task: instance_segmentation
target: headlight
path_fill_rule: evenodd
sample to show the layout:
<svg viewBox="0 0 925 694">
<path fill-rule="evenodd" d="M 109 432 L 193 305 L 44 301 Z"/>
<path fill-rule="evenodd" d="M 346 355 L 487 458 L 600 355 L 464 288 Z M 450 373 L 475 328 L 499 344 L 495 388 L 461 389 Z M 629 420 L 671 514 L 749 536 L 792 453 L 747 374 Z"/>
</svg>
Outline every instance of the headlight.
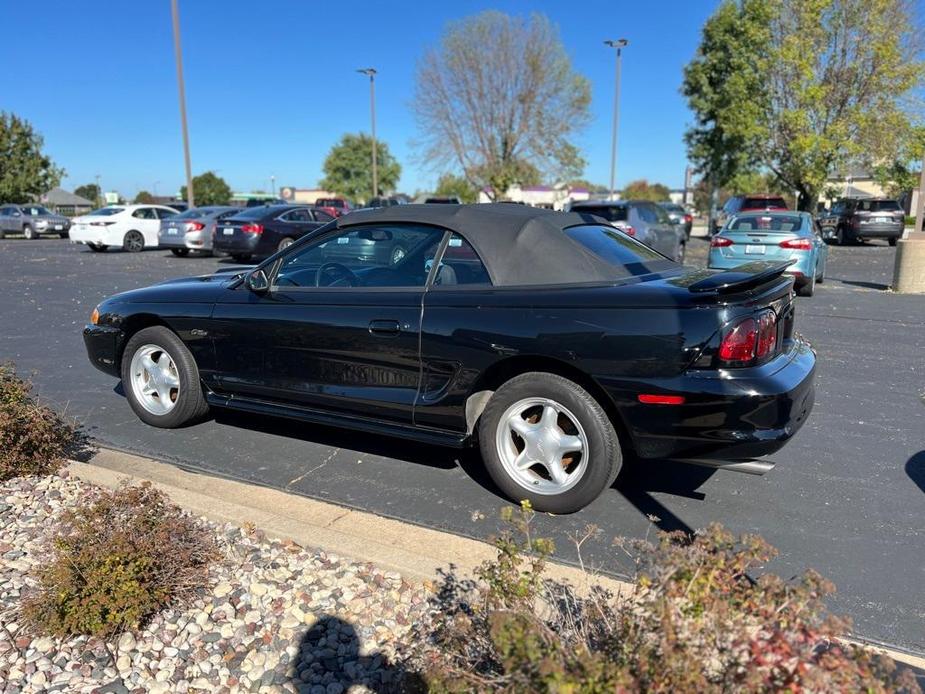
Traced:
<svg viewBox="0 0 925 694">
<path fill-rule="evenodd" d="M 98 306 L 93 309 L 90 319 L 92 325 L 98 325 L 100 315 Z"/>
</svg>

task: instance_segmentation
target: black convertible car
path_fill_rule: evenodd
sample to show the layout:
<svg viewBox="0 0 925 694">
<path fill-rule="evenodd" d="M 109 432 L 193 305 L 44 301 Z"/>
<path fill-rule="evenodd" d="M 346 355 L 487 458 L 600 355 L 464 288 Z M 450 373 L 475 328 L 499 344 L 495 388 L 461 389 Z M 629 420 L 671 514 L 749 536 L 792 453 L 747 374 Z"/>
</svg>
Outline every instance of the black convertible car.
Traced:
<svg viewBox="0 0 925 694">
<path fill-rule="evenodd" d="M 499 205 L 406 205 L 351 213 L 311 233 L 253 268 L 173 281 L 117 295 L 99 304 L 83 334 L 92 364 L 121 380 L 131 407 L 142 420 L 157 427 L 180 427 L 204 418 L 211 407 L 225 407 L 458 446 L 477 441 L 491 478 L 513 499 L 529 499 L 538 510 L 572 512 L 588 504 L 613 482 L 626 455 L 646 464 L 672 459 L 761 473 L 773 465 L 754 458 L 777 451 L 805 422 L 813 405 L 815 354 L 794 332 L 793 280 L 782 275 L 787 264 L 753 263 L 721 273 L 687 270 L 594 216 Z M 392 249 L 400 242 L 404 252 L 400 258 L 376 248 Z M 358 249 L 355 255 L 331 252 L 339 247 Z"/>
</svg>

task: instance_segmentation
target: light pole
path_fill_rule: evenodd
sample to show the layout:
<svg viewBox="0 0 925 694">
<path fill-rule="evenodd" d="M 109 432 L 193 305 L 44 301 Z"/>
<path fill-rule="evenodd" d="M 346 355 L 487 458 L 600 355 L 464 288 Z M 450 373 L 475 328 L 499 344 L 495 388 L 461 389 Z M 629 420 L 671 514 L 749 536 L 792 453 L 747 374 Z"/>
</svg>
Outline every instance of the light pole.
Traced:
<svg viewBox="0 0 925 694">
<path fill-rule="evenodd" d="M 171 5 L 174 41 L 179 97 L 179 102 L 184 150 L 185 167 L 187 186 L 187 201 L 190 208 L 194 207 L 194 194 L 192 180 L 186 110 L 184 81 L 183 76 L 181 43 L 179 25 L 179 13 L 177 0 L 171 0 Z"/>
<path fill-rule="evenodd" d="M 616 49 L 615 89 L 614 98 L 613 120 L 612 131 L 612 146 L 611 161 L 610 184 L 610 198 L 615 200 L 615 181 L 617 150 L 618 127 L 619 119 L 619 102 L 621 75 L 622 57 L 622 49 L 628 45 L 628 39 L 621 39 L 615 40 L 605 40 L 605 45 Z"/>
<path fill-rule="evenodd" d="M 378 185 L 377 162 L 377 146 L 375 124 L 375 94 L 374 79 L 377 72 L 375 68 L 369 67 L 370 68 L 358 69 L 357 72 L 369 76 L 370 82 L 370 98 L 371 120 L 372 154 L 372 183 L 373 193 L 372 197 L 378 196 L 379 192 Z"/>
<path fill-rule="evenodd" d="M 275 199 L 276 194 L 275 179 L 275 175 L 271 175 L 270 177 L 272 194 Z"/>
</svg>

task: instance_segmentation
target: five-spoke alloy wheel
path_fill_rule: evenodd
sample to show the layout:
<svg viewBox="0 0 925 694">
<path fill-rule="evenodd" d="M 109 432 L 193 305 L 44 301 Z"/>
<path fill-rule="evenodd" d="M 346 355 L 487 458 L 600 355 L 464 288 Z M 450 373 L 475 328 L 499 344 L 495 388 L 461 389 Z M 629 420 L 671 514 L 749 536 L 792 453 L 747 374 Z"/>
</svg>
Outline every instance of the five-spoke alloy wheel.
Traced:
<svg viewBox="0 0 925 694">
<path fill-rule="evenodd" d="M 198 369 L 190 352 L 177 335 L 164 326 L 153 326 L 139 331 L 129 339 L 124 351 L 122 361 L 122 383 L 127 398 L 133 410 L 145 423 L 164 428 L 175 428 L 201 420 L 208 411 L 200 382 Z"/>
<path fill-rule="evenodd" d="M 479 441 L 483 459 L 493 480 L 507 496 L 516 501 L 527 499 L 536 510 L 558 513 L 572 513 L 589 504 L 615 480 L 621 466 L 622 458 L 618 439 L 612 423 L 599 402 L 586 390 L 572 381 L 552 373 L 532 372 L 516 376 L 499 387 L 491 397 L 479 421 Z"/>
</svg>

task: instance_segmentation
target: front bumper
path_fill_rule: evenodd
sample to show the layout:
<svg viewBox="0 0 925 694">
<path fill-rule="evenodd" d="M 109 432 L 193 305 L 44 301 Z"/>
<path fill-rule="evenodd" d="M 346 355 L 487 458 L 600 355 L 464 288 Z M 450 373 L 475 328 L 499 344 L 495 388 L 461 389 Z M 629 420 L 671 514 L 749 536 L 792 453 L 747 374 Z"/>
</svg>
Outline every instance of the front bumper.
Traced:
<svg viewBox="0 0 925 694">
<path fill-rule="evenodd" d="M 655 379 L 630 385 L 602 383 L 617 403 L 639 458 L 666 458 L 721 461 L 748 460 L 777 452 L 806 422 L 814 403 L 815 354 L 809 345 L 801 339 L 790 340 L 785 351 L 764 365 L 749 368 L 702 371 L 691 370 L 673 379 Z M 684 405 L 655 405 L 638 403 L 638 393 L 680 394 L 686 396 Z"/>
<path fill-rule="evenodd" d="M 124 345 L 124 334 L 122 330 L 109 326 L 87 325 L 82 333 L 89 360 L 96 368 L 110 375 L 117 377 L 121 376 L 121 367 L 117 358 Z"/>
</svg>

